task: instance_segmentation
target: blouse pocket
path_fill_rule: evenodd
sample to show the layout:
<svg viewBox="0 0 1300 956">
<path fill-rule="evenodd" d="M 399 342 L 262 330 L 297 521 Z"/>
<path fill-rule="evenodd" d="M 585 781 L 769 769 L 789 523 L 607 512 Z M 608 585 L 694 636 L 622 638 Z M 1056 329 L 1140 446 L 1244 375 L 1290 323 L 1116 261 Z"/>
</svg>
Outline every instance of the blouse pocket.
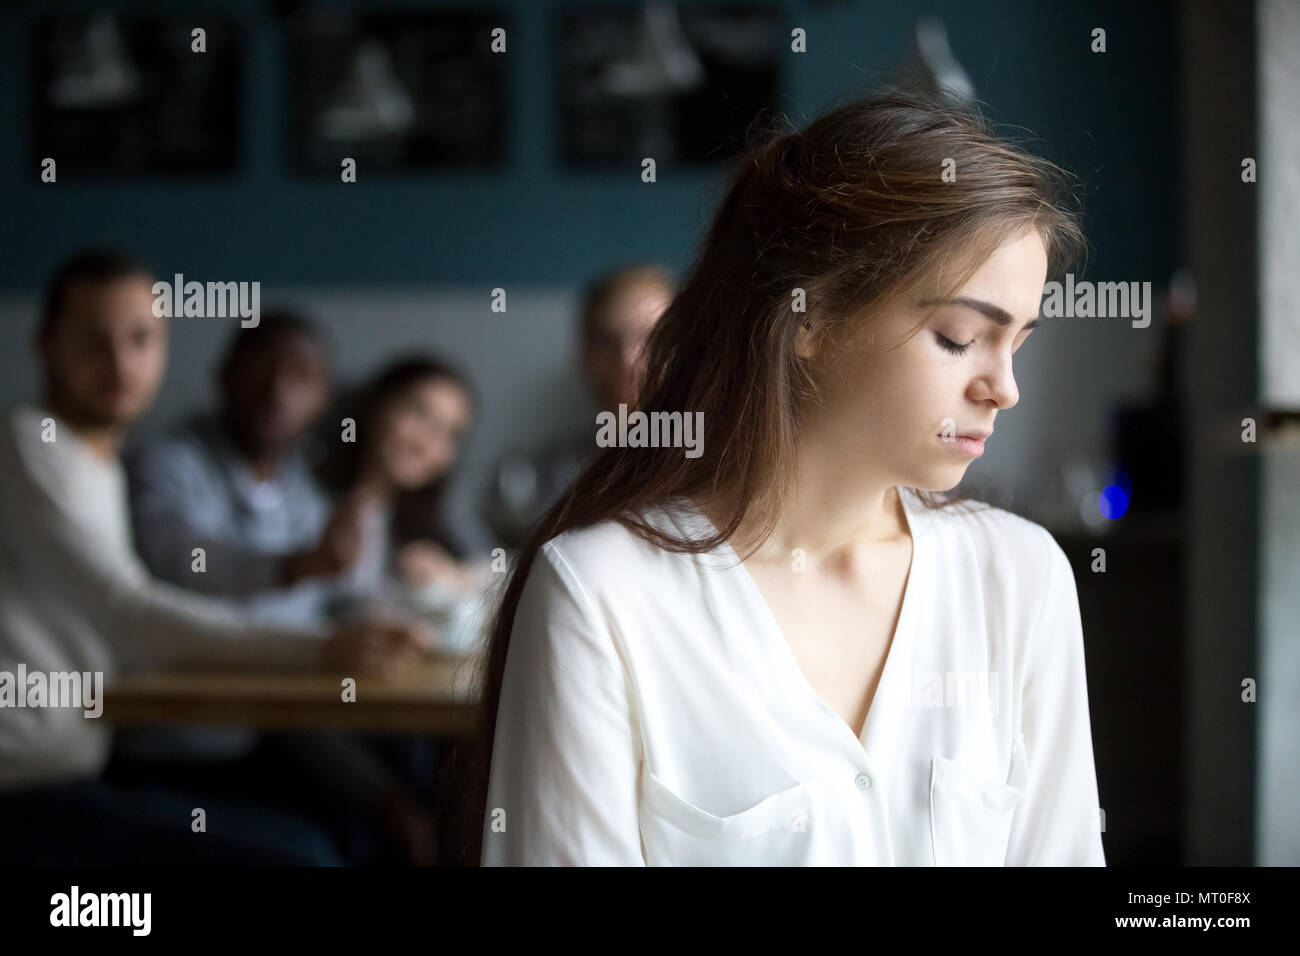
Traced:
<svg viewBox="0 0 1300 956">
<path fill-rule="evenodd" d="M 822 820 L 823 797 L 820 784 L 812 779 L 778 792 L 739 813 L 719 817 L 690 803 L 667 787 L 660 779 L 643 767 L 640 812 L 643 844 L 648 865 L 720 866 L 799 865 L 812 862 L 809 832 L 814 820 Z"/>
<path fill-rule="evenodd" d="M 1019 735 L 1013 748 L 1012 768 L 1007 783 L 977 773 L 955 760 L 937 755 L 933 756 L 930 789 L 930 819 L 935 866 L 1004 866 L 1014 812 L 1024 797 L 1026 773 L 1023 737 Z"/>
</svg>

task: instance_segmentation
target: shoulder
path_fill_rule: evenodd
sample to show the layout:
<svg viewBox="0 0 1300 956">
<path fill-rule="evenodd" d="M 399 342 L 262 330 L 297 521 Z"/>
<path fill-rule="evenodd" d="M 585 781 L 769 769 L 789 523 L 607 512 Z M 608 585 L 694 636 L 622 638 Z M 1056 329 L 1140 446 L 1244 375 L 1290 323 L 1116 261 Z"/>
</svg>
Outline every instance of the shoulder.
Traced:
<svg viewBox="0 0 1300 956">
<path fill-rule="evenodd" d="M 678 581 L 693 568 L 696 556 L 670 551 L 647 539 L 623 521 L 608 519 L 586 526 L 567 530 L 546 542 L 539 553 L 539 559 L 543 557 L 574 585 L 580 587 L 589 599 L 596 600 L 611 593 L 624 595 L 641 590 L 658 591 Z M 669 503 L 644 509 L 635 516 L 653 529 L 678 538 L 686 537 L 697 531 L 693 517 Z"/>
<path fill-rule="evenodd" d="M 38 433 L 41 426 L 42 414 L 30 405 L 20 404 L 9 408 L 5 411 L 3 427 L 0 431 L 0 447 L 6 456 L 15 455 L 31 434 Z"/>
<path fill-rule="evenodd" d="M 38 441 L 42 415 L 30 406 L 20 405 L 5 410 L 3 426 L 0 430 L 0 478 L 15 478 L 19 473 L 30 474 L 30 450 L 33 446 L 34 440 Z M 7 490 L 6 497 L 13 494 L 13 490 Z"/>
<path fill-rule="evenodd" d="M 45 512 L 54 509 L 91 521 L 98 520 L 106 507 L 112 508 L 122 482 L 121 466 L 116 458 L 105 461 L 94 456 L 73 430 L 63 421 L 44 409 L 29 403 L 10 409 L 0 430 L 0 501 L 9 517 L 18 511 Z"/>
<path fill-rule="evenodd" d="M 45 409 L 30 404 L 20 404 L 9 409 L 5 416 L 4 428 L 0 430 L 0 459 L 6 472 L 23 473 L 46 487 L 65 484 L 75 475 L 83 449 L 74 432 Z"/>
<path fill-rule="evenodd" d="M 320 507 L 328 507 L 332 496 L 323 482 L 319 479 L 313 466 L 314 459 L 311 447 L 300 444 L 289 452 L 283 464 L 283 480 L 294 489 L 294 493 L 310 499 L 312 503 Z"/>
<path fill-rule="evenodd" d="M 20 450 L 34 445 L 47 443 L 57 447 L 57 440 L 51 441 L 44 436 L 52 426 L 56 431 L 63 425 L 50 412 L 31 404 L 23 403 L 10 407 L 5 414 L 4 438 L 11 449 Z"/>
<path fill-rule="evenodd" d="M 215 468 L 218 452 L 216 433 L 210 422 L 204 418 L 195 418 L 173 426 L 134 444 L 124 456 L 126 466 L 133 475 L 163 471 L 181 470 L 190 471 Z"/>
<path fill-rule="evenodd" d="M 1041 593 L 1050 585 L 1058 584 L 1063 574 L 1073 578 L 1069 559 L 1052 534 L 1042 525 L 1006 509 L 981 501 L 970 499 L 932 510 L 931 527 L 941 543 L 940 552 L 952 563 L 974 562 L 987 578 L 1026 595 Z"/>
<path fill-rule="evenodd" d="M 981 545 L 1019 552 L 1040 550 L 1055 542 L 1050 533 L 1042 525 L 1004 508 L 976 499 L 966 499 L 932 510 L 936 526 L 958 531 Z"/>
</svg>

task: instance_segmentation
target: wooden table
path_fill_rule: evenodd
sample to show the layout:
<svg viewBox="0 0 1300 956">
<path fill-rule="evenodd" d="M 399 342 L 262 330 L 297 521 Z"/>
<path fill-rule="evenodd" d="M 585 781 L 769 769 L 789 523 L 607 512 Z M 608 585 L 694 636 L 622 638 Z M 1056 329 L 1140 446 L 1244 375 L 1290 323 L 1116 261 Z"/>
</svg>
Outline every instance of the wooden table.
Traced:
<svg viewBox="0 0 1300 956">
<path fill-rule="evenodd" d="M 362 731 L 419 733 L 452 742 L 436 780 L 435 811 L 438 829 L 438 865 L 477 865 L 466 857 L 469 820 L 460 777 L 469 763 L 479 713 L 477 681 L 482 655 L 432 654 L 401 677 L 387 680 L 357 676 L 354 702 L 343 702 L 343 674 L 214 671 L 151 673 L 121 679 L 106 689 L 103 718 L 118 726 L 185 723 L 239 725 L 268 730 L 289 729 L 310 730 L 343 729 Z"/>
<path fill-rule="evenodd" d="M 475 683 L 482 656 L 433 654 L 399 678 L 386 680 L 363 676 L 356 677 L 355 701 L 343 702 L 343 674 L 214 671 L 152 673 L 123 678 L 106 689 L 103 719 L 117 725 L 200 723 L 247 726 L 262 729 L 348 729 L 362 731 L 409 731 L 440 737 L 465 737 L 472 733 L 479 715 Z"/>
</svg>

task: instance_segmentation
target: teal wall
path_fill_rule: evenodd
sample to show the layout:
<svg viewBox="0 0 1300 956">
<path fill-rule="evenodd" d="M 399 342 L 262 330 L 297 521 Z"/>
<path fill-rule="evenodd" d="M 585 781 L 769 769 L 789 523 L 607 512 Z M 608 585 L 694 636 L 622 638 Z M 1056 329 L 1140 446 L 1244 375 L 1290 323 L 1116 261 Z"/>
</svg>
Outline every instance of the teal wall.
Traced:
<svg viewBox="0 0 1300 956">
<path fill-rule="evenodd" d="M 623 174 L 573 175 L 558 166 L 551 100 L 550 0 L 387 5 L 383 6 L 498 6 L 509 11 L 509 147 L 505 169 L 488 175 L 451 173 L 372 182 L 349 185 L 292 180 L 282 170 L 280 135 L 283 56 L 269 4 L 246 0 L 176 4 L 121 1 L 113 9 L 231 15 L 247 25 L 242 162 L 232 179 L 153 181 L 116 185 L 40 184 L 27 142 L 31 104 L 28 24 L 40 12 L 87 9 L 87 2 L 30 3 L 3 15 L 0 46 L 0 208 L 5 223 L 0 292 L 32 292 L 67 251 L 89 241 L 120 241 L 165 274 L 176 271 L 258 279 L 269 284 L 321 285 L 533 283 L 575 286 L 607 266 L 630 259 L 653 259 L 683 270 L 717 196 L 717 170 L 660 168 L 658 184 L 642 185 L 636 168 Z M 905 2 L 782 2 L 787 26 L 807 29 L 808 53 L 787 55 L 784 110 L 799 122 L 901 65 L 909 25 L 922 13 L 935 13 L 948 24 L 955 51 L 998 121 L 1027 128 L 1045 142 L 1047 155 L 1083 176 L 1093 253 L 1091 274 L 1162 279 L 1176 265 L 1178 169 L 1174 6 L 1169 2 L 1066 3 L 1049 0 Z M 1109 53 L 1089 53 L 1089 34 L 1095 25 L 1107 28 Z"/>
</svg>

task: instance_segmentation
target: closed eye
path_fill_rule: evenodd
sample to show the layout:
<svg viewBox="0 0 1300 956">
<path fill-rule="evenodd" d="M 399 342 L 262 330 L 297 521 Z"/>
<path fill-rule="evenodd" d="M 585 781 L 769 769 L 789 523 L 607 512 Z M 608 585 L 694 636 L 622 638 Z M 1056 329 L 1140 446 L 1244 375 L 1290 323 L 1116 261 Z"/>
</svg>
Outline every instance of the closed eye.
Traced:
<svg viewBox="0 0 1300 956">
<path fill-rule="evenodd" d="M 952 354 L 959 355 L 965 354 L 972 346 L 973 342 L 960 345 L 937 332 L 934 332 L 939 346 Z"/>
</svg>

